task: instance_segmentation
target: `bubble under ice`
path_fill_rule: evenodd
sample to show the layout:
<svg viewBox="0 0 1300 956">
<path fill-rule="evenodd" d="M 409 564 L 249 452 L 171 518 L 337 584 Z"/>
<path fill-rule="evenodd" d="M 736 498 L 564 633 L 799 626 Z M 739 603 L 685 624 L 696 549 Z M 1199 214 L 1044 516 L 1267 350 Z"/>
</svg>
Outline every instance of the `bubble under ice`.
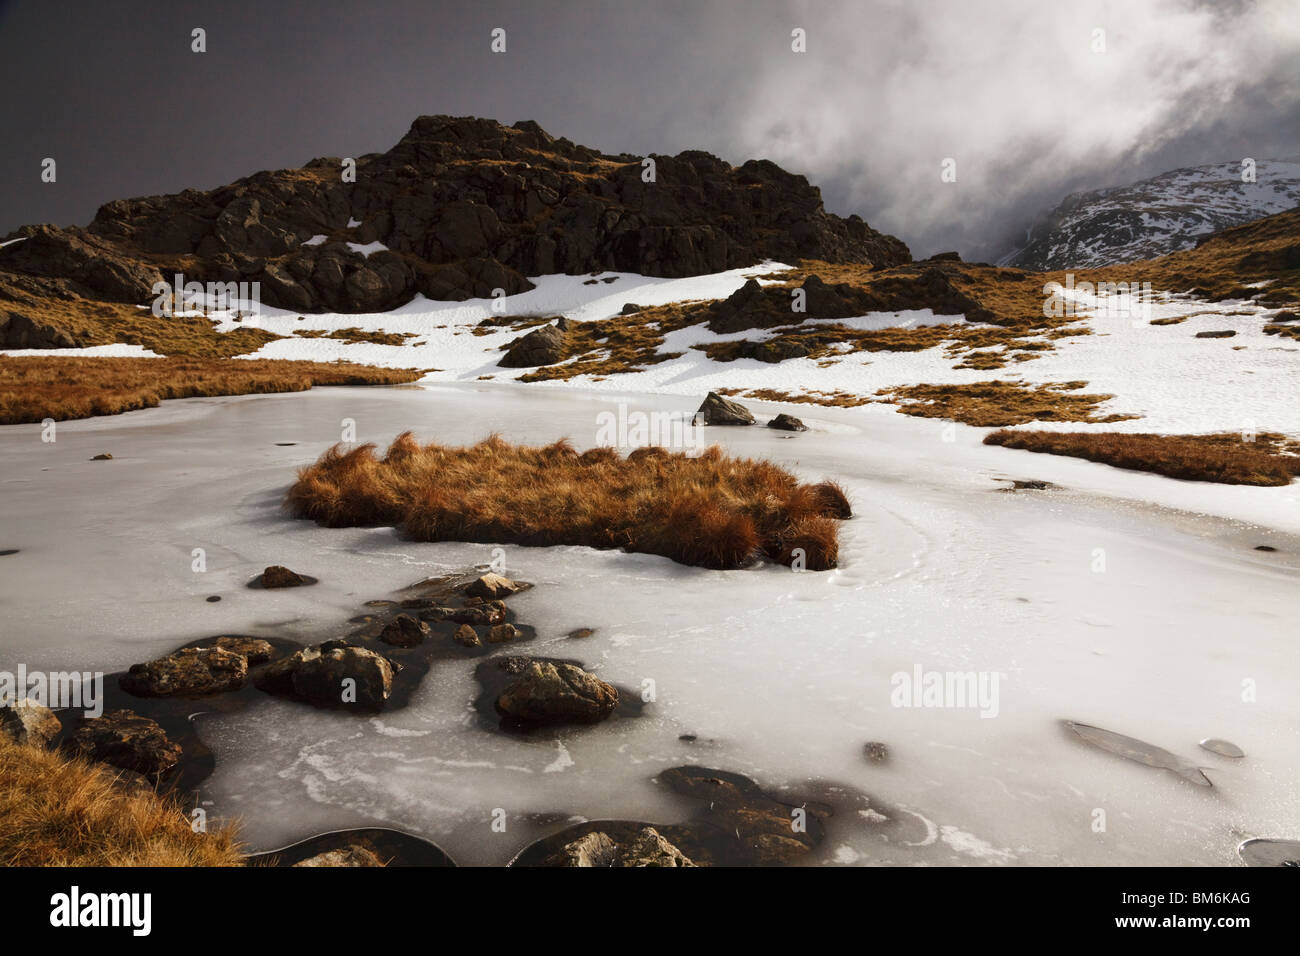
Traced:
<svg viewBox="0 0 1300 956">
<path fill-rule="evenodd" d="M 195 712 L 201 734 L 217 754 L 217 769 L 201 791 L 211 818 L 239 817 L 252 849 L 269 849 L 321 830 L 364 824 L 397 826 L 436 841 L 461 863 L 501 863 L 569 817 L 683 820 L 692 808 L 652 781 L 660 769 L 691 762 L 747 774 L 771 790 L 826 780 L 867 792 L 884 811 L 909 818 L 908 840 L 883 841 L 869 811 L 837 813 L 810 864 L 1228 864 L 1242 838 L 1300 835 L 1300 797 L 1292 784 L 1300 756 L 1300 675 L 1291 623 L 1299 592 L 1296 492 L 1288 489 L 1196 486 L 1079 461 L 985 447 L 973 428 L 943 442 L 941 424 L 872 409 L 807 409 L 812 431 L 790 439 L 766 428 L 710 429 L 707 437 L 736 454 L 771 457 L 810 479 L 834 477 L 850 491 L 857 516 L 843 525 L 840 570 L 799 575 L 778 567 L 713 573 L 653 557 L 579 548 L 505 548 L 508 574 L 538 584 L 509 603 L 540 634 L 525 653 L 577 658 L 603 678 L 633 689 L 653 679 L 657 698 L 642 717 L 525 740 L 484 729 L 470 705 L 478 691 L 471 660 L 436 663 L 407 709 L 362 719 L 267 698 L 236 717 Z M 694 410 L 684 399 L 467 386 L 423 389 L 322 389 L 303 394 L 191 400 L 117 417 L 59 424 L 57 444 L 41 444 L 38 425 L 0 428 L 7 548 L 0 598 L 5 623 L 1 666 L 116 670 L 203 636 L 236 631 L 317 641 L 344 633 L 363 603 L 442 570 L 489 562 L 491 546 L 405 542 L 390 529 L 325 529 L 284 517 L 278 505 L 294 471 L 337 439 L 342 418 L 356 419 L 359 439 L 383 443 L 408 427 L 424 440 L 464 443 L 498 430 L 509 441 L 594 443 L 597 413 L 626 400 L 634 410 Z M 973 710 L 892 707 L 891 675 L 916 668 L 1001 673 L 996 717 Z M 1079 720 L 1161 746 L 1204 768 L 1215 787 L 1205 789 L 1070 740 L 1058 721 Z M 253 592 L 242 585 L 269 563 L 283 563 L 322 582 L 303 591 Z M 1249 756 L 1231 761 L 1196 745 L 1211 735 L 1238 742 Z M 1060 491 L 1000 493 L 1009 478 L 1050 480 Z M 861 756 L 865 741 L 886 742 L 890 760 L 874 765 Z M 85 463 L 89 448 L 113 452 L 112 463 Z M 207 571 L 191 571 L 193 548 L 205 549 Z M 506 811 L 506 833 L 490 829 L 495 809 Z M 581 641 L 564 637 L 577 626 L 597 631 Z M 1241 700 L 1246 680 L 1258 687 L 1254 703 Z M 1277 554 L 1253 551 L 1264 533 Z"/>
</svg>

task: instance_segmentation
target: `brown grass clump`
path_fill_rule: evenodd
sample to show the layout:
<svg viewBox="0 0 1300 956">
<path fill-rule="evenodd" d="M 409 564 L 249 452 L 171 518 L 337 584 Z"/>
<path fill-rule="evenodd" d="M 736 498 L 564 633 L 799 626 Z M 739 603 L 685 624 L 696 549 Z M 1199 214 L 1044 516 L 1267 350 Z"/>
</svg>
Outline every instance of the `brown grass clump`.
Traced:
<svg viewBox="0 0 1300 956">
<path fill-rule="evenodd" d="M 962 385 L 943 385 L 923 384 L 884 389 L 877 393 L 887 401 L 897 402 L 901 413 L 915 416 L 947 419 L 975 426 L 1006 426 L 1035 421 L 1111 422 L 1130 419 L 1138 416 L 1117 414 L 1098 416 L 1095 409 L 1114 395 L 1078 393 L 1087 382 L 1069 382 L 1033 385 L 1024 382 L 992 380 Z"/>
<path fill-rule="evenodd" d="M 679 357 L 680 352 L 660 352 L 666 333 L 705 321 L 706 303 L 689 301 L 656 307 L 649 307 L 629 316 L 616 316 L 606 319 L 572 323 L 566 337 L 566 361 L 527 372 L 519 377 L 519 381 L 568 380 L 580 375 L 603 376 L 641 370 L 648 366 Z"/>
<path fill-rule="evenodd" d="M 379 368 L 342 363 L 322 363 L 302 361 L 125 358 L 107 357 L 0 357 L 0 424 L 39 422 L 47 418 L 63 420 L 115 414 L 155 406 L 165 399 L 296 391 L 328 385 L 389 385 L 415 381 L 423 375 L 420 370 Z"/>
<path fill-rule="evenodd" d="M 115 782 L 116 773 L 110 768 L 32 745 L 17 744 L 0 734 L 0 866 L 240 866 L 243 862 L 233 829 L 222 827 L 203 834 L 194 832 L 186 815 L 176 801 L 147 790 L 129 792 Z"/>
<path fill-rule="evenodd" d="M 407 339 L 416 337 L 416 333 L 396 333 L 374 330 L 365 330 L 358 327 L 351 327 L 332 331 L 316 330 L 300 330 L 295 332 L 296 337 L 311 338 L 325 338 L 342 341 L 345 345 L 362 343 L 395 346 L 403 345 Z"/>
<path fill-rule="evenodd" d="M 580 454 L 565 440 L 543 447 L 513 446 L 494 435 L 470 447 L 420 445 L 409 432 L 398 436 L 381 459 L 371 444 L 344 451 L 337 445 L 300 472 L 285 501 L 292 514 L 334 527 L 393 525 L 415 540 L 502 543 L 538 546 L 580 545 L 662 555 L 688 565 L 725 569 L 743 567 L 762 554 L 790 564 L 794 548 L 803 548 L 805 568 L 822 571 L 836 565 L 838 548 L 835 520 L 852 516 L 845 492 L 833 483 L 802 485 L 791 473 L 768 461 L 726 457 L 716 445 L 694 457 L 660 448 L 639 449 L 624 457 L 612 448 L 595 448 Z"/>
<path fill-rule="evenodd" d="M 1174 435 L 1108 433 L 1070 433 L 998 430 L 985 437 L 984 444 L 1080 458 L 1128 469 L 1150 472 L 1178 479 L 1234 484 L 1273 486 L 1288 485 L 1300 472 L 1300 444 L 1277 434 L 1256 435 L 1256 442 L 1245 441 L 1240 434 Z"/>
</svg>

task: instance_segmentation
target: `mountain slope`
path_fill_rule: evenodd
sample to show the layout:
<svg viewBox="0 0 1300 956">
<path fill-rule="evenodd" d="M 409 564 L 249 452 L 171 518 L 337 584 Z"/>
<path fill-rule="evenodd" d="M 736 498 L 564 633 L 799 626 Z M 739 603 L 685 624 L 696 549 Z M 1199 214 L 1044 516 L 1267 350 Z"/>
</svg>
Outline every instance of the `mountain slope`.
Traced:
<svg viewBox="0 0 1300 956">
<path fill-rule="evenodd" d="M 262 172 L 217 189 L 109 202 L 85 229 L 26 225 L 0 247 L 0 306 L 9 312 L 7 347 L 84 344 L 75 327 L 50 330 L 31 303 L 45 298 L 136 304 L 152 302 L 154 283 L 182 272 L 185 282 L 260 282 L 264 304 L 304 312 L 376 312 L 400 306 L 418 294 L 445 301 L 490 296 L 499 288 L 509 296 L 532 288 L 525 276 L 619 270 L 667 278 L 712 273 L 774 259 L 812 258 L 888 266 L 911 260 L 903 242 L 877 232 L 856 216 L 844 219 L 824 211 L 819 189 L 768 161 L 752 160 L 736 168 L 700 150 L 654 157 L 654 181 L 645 182 L 642 156 L 608 155 L 552 137 L 531 121 L 507 127 L 483 118 L 421 117 L 393 149 L 356 158 L 355 182 L 344 182 L 342 160 L 320 158 L 299 169 Z"/>
<path fill-rule="evenodd" d="M 1095 267 L 1147 259 L 1190 248 L 1210 234 L 1300 205 L 1300 161 L 1260 161 L 1256 167 L 1256 183 L 1242 183 L 1239 162 L 1178 169 L 1126 186 L 1072 194 L 1030 231 L 1027 244 L 1003 262 L 1024 269 L 1041 270 Z"/>
</svg>

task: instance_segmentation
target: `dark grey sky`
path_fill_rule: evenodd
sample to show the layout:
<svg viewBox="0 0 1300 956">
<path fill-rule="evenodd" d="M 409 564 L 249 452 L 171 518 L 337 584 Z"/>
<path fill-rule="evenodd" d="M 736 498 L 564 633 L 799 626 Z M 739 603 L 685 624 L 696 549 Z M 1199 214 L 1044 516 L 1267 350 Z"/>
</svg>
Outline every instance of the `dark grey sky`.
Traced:
<svg viewBox="0 0 1300 956">
<path fill-rule="evenodd" d="M 548 131 L 609 152 L 669 152 L 702 147 L 734 163 L 758 155 L 810 176 L 837 214 L 856 212 L 924 254 L 950 247 L 984 259 L 995 256 L 1040 212 L 1071 190 L 1117 184 L 1184 164 L 1300 155 L 1300 0 L 1216 3 L 1193 0 L 1080 0 L 1071 4 L 1026 0 L 713 0 L 478 2 L 287 2 L 151 0 L 77 3 L 21 0 L 0 4 L 0 235 L 28 221 L 83 225 L 106 200 L 220 185 L 260 169 L 299 165 L 317 155 L 355 155 L 389 148 L 422 112 L 538 120 Z M 490 30 L 507 29 L 507 53 L 490 53 Z M 40 182 L 42 158 L 57 159 L 58 182 Z M 958 182 L 940 183 L 940 162 L 957 159 Z M 192 28 L 207 30 L 207 53 L 190 52 Z M 807 53 L 790 51 L 793 28 L 807 30 Z M 1095 29 L 1105 30 L 1105 52 L 1095 52 Z"/>
</svg>

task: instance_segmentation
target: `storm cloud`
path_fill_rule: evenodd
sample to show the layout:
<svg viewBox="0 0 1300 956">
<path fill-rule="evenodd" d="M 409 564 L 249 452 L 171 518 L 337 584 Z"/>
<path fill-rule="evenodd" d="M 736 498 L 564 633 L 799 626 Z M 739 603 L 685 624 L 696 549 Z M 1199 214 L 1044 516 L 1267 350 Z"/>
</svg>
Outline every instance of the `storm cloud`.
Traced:
<svg viewBox="0 0 1300 956">
<path fill-rule="evenodd" d="M 732 162 L 765 156 L 819 184 L 832 212 L 861 214 L 874 226 L 904 238 L 918 255 L 955 248 L 969 258 L 992 259 L 1011 248 L 1032 219 L 1072 190 L 1119 184 L 1176 166 L 1300 155 L 1300 2 L 1285 0 L 1234 3 L 918 0 L 858 2 L 450 3 L 423 2 L 290 4 L 151 2 L 115 4 L 9 3 L 0 8 L 0 97 L 6 126 L 0 158 L 0 233 L 27 222 L 85 223 L 104 200 L 220 185 L 260 169 L 299 165 L 317 155 L 347 156 L 388 149 L 420 113 L 446 113 L 536 120 L 551 132 L 610 152 L 663 153 L 702 147 Z M 40 182 L 40 163 L 57 159 L 57 183 Z M 490 51 L 491 30 L 506 29 L 506 53 Z M 205 29 L 207 53 L 191 52 L 191 30 Z M 941 162 L 955 160 L 956 182 L 940 181 Z M 805 31 L 806 53 L 791 49 L 795 29 Z"/>
</svg>

